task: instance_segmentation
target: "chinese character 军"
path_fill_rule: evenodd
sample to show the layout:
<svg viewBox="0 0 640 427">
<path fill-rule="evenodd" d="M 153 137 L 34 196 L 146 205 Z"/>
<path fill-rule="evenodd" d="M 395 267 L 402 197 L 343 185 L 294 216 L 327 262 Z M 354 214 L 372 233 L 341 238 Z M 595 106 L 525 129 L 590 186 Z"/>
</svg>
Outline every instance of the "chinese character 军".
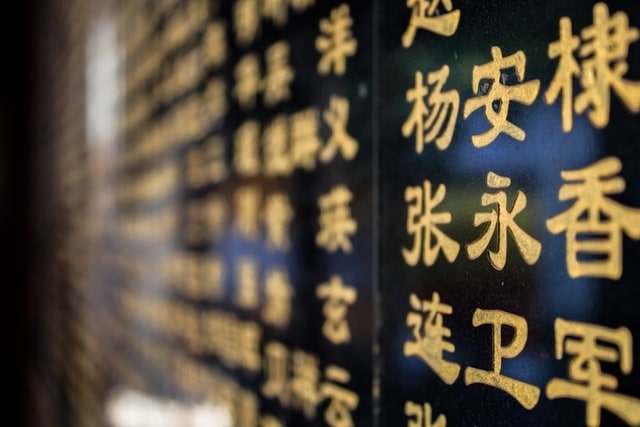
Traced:
<svg viewBox="0 0 640 427">
<path fill-rule="evenodd" d="M 438 226 L 444 224 L 449 224 L 452 218 L 450 212 L 436 212 L 432 211 L 444 200 L 446 189 L 443 183 L 438 186 L 434 195 L 432 195 L 431 181 L 425 180 L 422 186 L 408 187 L 405 191 L 405 200 L 409 204 L 407 218 L 407 232 L 415 238 L 411 249 L 402 248 L 402 254 L 405 261 L 408 265 L 415 266 L 419 261 L 421 253 L 423 262 L 427 266 L 433 265 L 440 251 L 444 253 L 445 258 L 450 262 L 454 261 L 459 253 L 460 245 L 442 232 Z M 435 240 L 435 244 L 431 243 Z"/>
<path fill-rule="evenodd" d="M 604 196 L 611 194 L 620 194 L 625 188 L 625 180 L 617 175 L 623 166 L 617 157 L 608 157 L 582 169 L 561 172 L 562 179 L 569 182 L 562 185 L 559 192 L 559 201 L 577 199 L 567 211 L 547 220 L 546 225 L 548 230 L 554 234 L 566 231 L 566 260 L 569 276 L 573 278 L 589 276 L 618 279 L 622 276 L 622 231 L 635 240 L 640 239 L 640 209 L 635 209 L 624 206 Z M 597 257 L 587 257 L 583 255 L 593 255 Z"/>
<path fill-rule="evenodd" d="M 522 191 L 518 191 L 511 212 L 507 207 L 507 197 L 504 191 L 494 193 L 483 193 L 481 200 L 482 206 L 497 205 L 497 209 L 493 209 L 491 212 L 479 212 L 474 215 L 474 227 L 488 222 L 489 226 L 484 234 L 477 240 L 467 245 L 467 252 L 470 260 L 477 259 L 487 248 L 497 227 L 498 239 L 498 252 L 489 251 L 489 259 L 493 267 L 497 270 L 502 270 L 506 264 L 507 254 L 507 230 L 510 230 L 517 247 L 524 260 L 529 266 L 536 263 L 540 255 L 542 244 L 522 230 L 515 221 L 515 217 L 524 210 L 527 204 L 527 197 Z M 488 172 L 486 181 L 488 187 L 497 189 L 510 187 L 512 181 L 507 177 L 500 176 L 492 172 Z"/>
<path fill-rule="evenodd" d="M 316 38 L 316 48 L 322 55 L 318 65 L 318 72 L 322 75 L 327 75 L 333 70 L 334 74 L 339 75 L 344 75 L 346 68 L 346 61 L 347 57 L 352 56 L 356 53 L 357 45 L 357 41 L 351 36 L 351 28 L 353 21 L 350 16 L 349 5 L 343 4 L 331 11 L 330 19 L 322 19 L 320 22 L 320 28 L 322 35 Z"/>
<path fill-rule="evenodd" d="M 472 112 L 484 106 L 485 116 L 493 128 L 481 134 L 472 136 L 473 145 L 479 148 L 489 145 L 499 134 L 503 133 L 519 141 L 525 140 L 526 132 L 507 120 L 510 102 L 514 101 L 526 105 L 531 105 L 536 99 L 539 89 L 540 83 L 537 79 L 522 83 L 525 74 L 526 58 L 524 52 L 518 51 L 514 54 L 506 57 L 502 57 L 502 50 L 494 45 L 491 49 L 493 61 L 482 65 L 474 66 L 472 74 L 472 85 L 474 93 L 479 96 L 468 99 L 465 103 L 463 113 L 465 120 Z M 514 85 L 505 85 L 506 78 L 503 69 L 514 68 L 518 83 Z M 491 80 L 490 88 L 486 88 L 482 80 Z"/>
<path fill-rule="evenodd" d="M 590 427 L 599 427 L 602 407 L 609 410 L 629 424 L 635 426 L 640 425 L 640 399 L 615 393 L 618 383 L 615 376 L 602 372 L 601 362 L 612 363 L 619 362 L 622 373 L 628 376 L 633 366 L 633 348 L 631 332 L 625 326 L 614 329 L 586 323 L 568 321 L 558 317 L 554 324 L 556 342 L 555 351 L 556 359 L 561 360 L 564 353 L 573 357 L 568 368 L 569 380 L 554 378 L 547 383 L 546 394 L 549 399 L 567 398 L 586 401 L 586 425 Z"/>
<path fill-rule="evenodd" d="M 348 306 L 352 305 L 356 300 L 357 296 L 357 291 L 352 287 L 344 284 L 340 275 L 332 275 L 328 283 L 324 283 L 319 286 L 316 291 L 316 296 L 320 299 L 326 300 L 323 309 L 325 320 L 322 330 L 325 337 L 334 344 L 348 343 L 351 339 L 350 329 L 346 317 Z"/>
<path fill-rule="evenodd" d="M 465 385 L 480 383 L 499 388 L 513 397 L 526 409 L 531 410 L 539 402 L 540 388 L 501 374 L 502 359 L 515 357 L 523 351 L 528 335 L 528 328 L 526 320 L 519 316 L 499 310 L 488 310 L 476 309 L 473 314 L 472 322 L 474 327 L 482 325 L 493 325 L 493 370 L 489 371 L 471 367 L 465 368 Z M 503 334 L 502 330 L 505 325 L 511 327 L 514 331 L 512 341 L 507 345 L 503 345 L 502 340 Z"/>
<path fill-rule="evenodd" d="M 433 292 L 432 301 L 422 301 L 413 293 L 410 297 L 410 304 L 413 311 L 407 314 L 406 324 L 412 327 L 413 341 L 405 341 L 402 353 L 406 356 L 417 356 L 425 362 L 446 384 L 451 385 L 459 377 L 460 365 L 443 359 L 443 352 L 453 353 L 456 347 L 450 342 L 443 340 L 451 336 L 451 330 L 443 326 L 443 315 L 451 315 L 454 309 L 449 305 L 441 303 L 439 293 Z"/>
<path fill-rule="evenodd" d="M 413 107 L 409 116 L 402 126 L 402 135 L 408 137 L 415 132 L 417 153 L 422 153 L 425 144 L 435 141 L 436 147 L 440 150 L 446 149 L 451 142 L 459 108 L 459 93 L 455 90 L 442 92 L 442 88 L 449 75 L 449 67 L 445 64 L 439 71 L 430 72 L 427 76 L 428 84 L 435 85 L 425 104 L 425 98 L 429 92 L 428 88 L 424 85 L 424 80 L 422 72 L 416 72 L 414 88 L 407 91 L 406 98 L 407 102 L 413 103 Z"/>
<path fill-rule="evenodd" d="M 349 204 L 352 199 L 352 194 L 346 186 L 339 185 L 332 188 L 330 192 L 321 196 L 318 201 L 318 205 L 320 209 L 320 217 L 319 219 L 320 229 L 316 236 L 316 243 L 330 252 L 335 252 L 339 249 L 346 253 L 352 252 L 352 245 L 348 237 L 357 231 L 357 222 L 352 218 Z"/>
</svg>

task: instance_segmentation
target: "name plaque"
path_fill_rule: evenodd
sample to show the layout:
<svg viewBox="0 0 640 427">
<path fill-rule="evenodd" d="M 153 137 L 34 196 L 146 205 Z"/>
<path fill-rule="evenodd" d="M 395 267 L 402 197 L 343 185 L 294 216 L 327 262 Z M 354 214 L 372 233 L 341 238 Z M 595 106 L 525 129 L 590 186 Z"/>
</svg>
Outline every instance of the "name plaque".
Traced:
<svg viewBox="0 0 640 427">
<path fill-rule="evenodd" d="M 248 427 L 321 426 L 640 426 L 640 120 L 640 2 L 632 0 L 600 1 L 338 0 L 112 1 L 109 19 L 88 27 L 87 78 L 86 100 L 88 144 L 65 159 L 56 170 L 75 183 L 65 195 L 85 191 L 73 206 L 93 207 L 74 214 L 83 218 L 70 239 L 77 261 L 85 248 L 92 259 L 81 270 L 73 267 L 59 284 L 81 295 L 68 303 L 100 307 L 90 328 L 73 323 L 83 347 L 75 360 L 89 375 L 98 358 L 106 425 L 125 426 L 127 411 L 161 414 L 172 425 L 168 409 L 180 405 L 183 423 L 198 425 L 193 410 L 206 411 L 210 425 Z M 107 143 L 93 144 L 99 135 L 112 125 Z M 109 75 L 118 80 L 113 93 L 104 88 Z M 117 112 L 113 121 L 103 120 L 105 110 Z M 112 98 L 113 110 L 95 108 Z M 72 388 L 82 395 L 82 374 Z"/>
</svg>

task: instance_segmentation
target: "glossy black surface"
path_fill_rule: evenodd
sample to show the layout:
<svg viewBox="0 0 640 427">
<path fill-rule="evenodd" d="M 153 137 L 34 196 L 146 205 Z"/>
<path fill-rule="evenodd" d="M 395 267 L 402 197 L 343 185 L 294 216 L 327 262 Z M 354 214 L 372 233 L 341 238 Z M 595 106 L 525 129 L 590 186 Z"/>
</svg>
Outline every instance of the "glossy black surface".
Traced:
<svg viewBox="0 0 640 427">
<path fill-rule="evenodd" d="M 409 22 L 410 11 L 403 3 L 386 1 L 381 12 L 381 95 L 380 100 L 381 188 L 381 270 L 382 426 L 405 425 L 405 402 L 431 403 L 434 418 L 443 413 L 449 426 L 585 425 L 585 402 L 568 399 L 549 400 L 544 389 L 552 377 L 567 378 L 569 357 L 555 358 L 554 320 L 560 318 L 615 328 L 626 325 L 633 336 L 634 355 L 640 351 L 640 319 L 637 314 L 640 244 L 625 234 L 622 241 L 623 274 L 619 281 L 594 277 L 570 279 L 565 262 L 565 234 L 550 234 L 544 222 L 569 208 L 573 201 L 558 201 L 562 171 L 582 168 L 611 155 L 620 158 L 627 189 L 611 198 L 626 206 L 640 208 L 640 150 L 639 143 L 640 120 L 612 93 L 609 125 L 598 130 L 585 114 L 573 113 L 573 130 L 564 134 L 561 125 L 560 100 L 549 106 L 542 100 L 559 62 L 546 56 L 548 45 L 558 39 L 558 22 L 563 15 L 571 18 L 574 34 L 593 23 L 593 2 L 558 1 L 542 3 L 531 1 L 453 1 L 453 8 L 462 12 L 457 32 L 449 38 L 418 29 L 412 47 L 403 47 L 400 40 Z M 472 97 L 472 67 L 490 62 L 492 46 L 500 47 L 504 57 L 521 50 L 526 56 L 525 81 L 540 80 L 540 92 L 531 106 L 510 102 L 508 119 L 527 133 L 522 143 L 502 133 L 488 147 L 474 148 L 470 137 L 490 128 L 482 108 L 463 118 L 464 101 Z M 467 255 L 465 246 L 481 237 L 488 225 L 473 226 L 474 213 L 491 210 L 481 205 L 482 194 L 498 192 L 485 186 L 488 171 L 511 178 L 511 188 L 505 188 L 509 212 L 519 189 L 527 196 L 526 208 L 516 217 L 516 223 L 542 244 L 541 256 L 533 266 L 527 265 L 516 248 L 512 233 L 507 234 L 508 255 L 505 267 L 500 272 L 491 265 L 486 253 L 471 261 Z M 451 72 L 443 90 L 457 89 L 461 102 L 452 142 L 446 150 L 438 150 L 434 143 L 425 145 L 423 153 L 416 154 L 414 137 L 404 137 L 400 131 L 412 108 L 405 99 L 406 91 L 414 87 L 414 72 L 433 72 L 446 64 Z M 464 371 L 467 366 L 492 370 L 492 326 L 472 326 L 473 311 L 478 308 L 502 310 L 525 318 L 528 324 L 528 337 L 523 351 L 513 359 L 503 359 L 502 373 L 541 388 L 538 405 L 529 411 L 500 389 L 480 384 L 465 385 Z M 446 185 L 446 196 L 435 212 L 451 212 L 452 222 L 439 228 L 460 244 L 460 252 L 452 264 L 440 253 L 433 266 L 407 266 L 400 251 L 412 248 L 413 236 L 407 233 L 407 204 L 404 199 L 406 187 L 422 185 L 423 180 Z M 453 314 L 443 316 L 443 326 L 450 329 L 455 352 L 443 354 L 446 360 L 460 364 L 460 373 L 453 385 L 447 385 L 419 357 L 403 355 L 403 344 L 413 339 L 406 321 L 411 293 L 428 301 L 436 291 L 444 304 L 452 306 Z M 640 373 L 636 362 L 629 376 L 621 373 L 619 363 L 602 364 L 602 369 L 619 379 L 618 393 L 638 397 Z M 608 2 L 611 16 L 620 10 L 628 15 L 631 27 L 640 27 L 640 7 L 636 1 Z M 626 61 L 630 67 L 624 78 L 638 82 L 640 78 L 640 42 L 631 43 Z M 623 421 L 604 408 L 600 425 L 619 425 Z M 508 85 L 514 83 L 513 69 L 502 71 Z M 580 90 L 578 79 L 573 80 L 574 97 Z M 503 343 L 509 342 L 511 333 L 503 333 Z M 488 248 L 496 250 L 495 235 Z"/>
</svg>

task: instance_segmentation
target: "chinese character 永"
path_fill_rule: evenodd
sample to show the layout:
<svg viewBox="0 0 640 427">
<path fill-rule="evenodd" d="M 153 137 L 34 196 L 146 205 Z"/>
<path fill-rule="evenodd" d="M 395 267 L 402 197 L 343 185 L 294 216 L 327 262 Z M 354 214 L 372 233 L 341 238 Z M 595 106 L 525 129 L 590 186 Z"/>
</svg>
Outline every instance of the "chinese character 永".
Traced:
<svg viewBox="0 0 640 427">
<path fill-rule="evenodd" d="M 496 193 L 483 193 L 481 200 L 482 206 L 497 205 L 497 208 L 487 212 L 479 212 L 474 215 L 474 226 L 489 223 L 487 230 L 478 240 L 467 245 L 467 252 L 470 260 L 477 259 L 488 247 L 495 231 L 498 233 L 497 252 L 488 250 L 489 259 L 493 267 L 497 270 L 502 270 L 506 264 L 507 254 L 507 230 L 509 230 L 524 261 L 529 265 L 535 264 L 539 258 L 542 246 L 538 241 L 526 233 L 515 221 L 515 217 L 524 210 L 527 204 L 526 194 L 519 190 L 510 212 L 507 207 L 507 195 L 503 190 Z M 510 187 L 511 183 L 510 178 L 497 175 L 489 171 L 486 182 L 488 187 L 497 189 Z"/>
</svg>

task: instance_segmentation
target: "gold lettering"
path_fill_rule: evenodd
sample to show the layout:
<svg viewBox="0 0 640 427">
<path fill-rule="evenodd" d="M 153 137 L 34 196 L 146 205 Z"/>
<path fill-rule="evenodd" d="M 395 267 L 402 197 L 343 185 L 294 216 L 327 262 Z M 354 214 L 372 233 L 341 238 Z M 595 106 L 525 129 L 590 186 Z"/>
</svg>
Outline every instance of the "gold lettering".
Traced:
<svg viewBox="0 0 640 427">
<path fill-rule="evenodd" d="M 484 106 L 485 117 L 493 127 L 484 133 L 472 136 L 473 145 L 478 148 L 486 146 L 493 142 L 499 134 L 503 133 L 519 141 L 524 141 L 526 134 L 522 129 L 507 120 L 510 102 L 514 101 L 530 106 L 536 99 L 539 89 L 540 83 L 537 79 L 522 83 L 525 74 L 526 58 L 524 52 L 518 51 L 512 55 L 503 58 L 501 48 L 495 46 L 491 48 L 493 61 L 479 66 L 474 66 L 472 84 L 474 94 L 479 95 L 469 99 L 465 102 L 463 113 L 465 120 L 472 112 Z M 505 79 L 502 71 L 508 68 L 514 68 L 518 83 L 514 85 L 504 85 Z M 488 92 L 481 83 L 484 80 L 492 80 Z M 500 103 L 496 108 L 495 103 Z"/>
<path fill-rule="evenodd" d="M 502 360 L 506 358 L 515 358 L 524 348 L 528 335 L 528 328 L 526 320 L 519 316 L 499 310 L 489 310 L 475 309 L 472 320 L 474 328 L 483 325 L 493 325 L 493 371 L 488 371 L 468 366 L 465 370 L 465 385 L 480 383 L 498 388 L 515 398 L 524 408 L 530 410 L 537 405 L 540 393 L 540 388 L 501 374 Z M 502 345 L 502 328 L 505 324 L 514 330 L 513 338 L 508 345 Z"/>
<path fill-rule="evenodd" d="M 492 193 L 483 193 L 481 200 L 482 206 L 497 205 L 497 210 L 493 209 L 489 212 L 479 212 L 474 215 L 474 227 L 485 223 L 489 223 L 487 230 L 479 239 L 472 243 L 467 245 L 467 252 L 470 260 L 476 259 L 486 250 L 497 227 L 498 239 L 498 252 L 488 251 L 489 259 L 493 267 L 497 270 L 502 270 L 506 264 L 507 254 L 507 230 L 510 230 L 517 247 L 525 262 L 529 265 L 535 264 L 539 258 L 542 246 L 538 241 L 523 231 L 515 221 L 515 217 L 524 210 L 527 204 L 527 197 L 520 189 L 517 193 L 511 212 L 507 207 L 507 194 L 503 191 Z M 507 177 L 500 176 L 490 171 L 487 175 L 487 187 L 492 188 L 509 188 L 512 181 Z"/>
<path fill-rule="evenodd" d="M 602 372 L 601 362 L 612 363 L 619 362 L 622 373 L 628 376 L 633 366 L 633 349 L 631 332 L 625 327 L 613 329 L 591 324 L 568 321 L 559 317 L 555 321 L 555 358 L 561 360 L 564 354 L 574 356 L 569 363 L 568 373 L 570 381 L 554 377 L 547 385 L 546 392 L 548 399 L 566 398 L 586 401 L 586 425 L 590 427 L 600 427 L 601 410 L 604 408 L 612 412 L 629 424 L 635 426 L 640 425 L 640 400 L 614 392 L 619 384 L 615 376 Z"/>
<path fill-rule="evenodd" d="M 423 262 L 427 267 L 434 264 L 441 250 L 446 258 L 450 263 L 454 261 L 459 253 L 460 245 L 442 232 L 437 226 L 444 224 L 450 224 L 452 218 L 450 212 L 432 212 L 443 201 L 446 193 L 446 188 L 443 183 L 438 186 L 434 195 L 432 196 L 431 181 L 424 181 L 423 186 L 407 187 L 405 191 L 405 200 L 408 204 L 407 225 L 407 232 L 414 237 L 413 247 L 409 250 L 402 248 L 402 254 L 405 261 L 409 265 L 414 266 L 418 264 L 421 253 Z M 432 246 L 432 240 L 437 241 Z"/>
<path fill-rule="evenodd" d="M 576 199 L 573 205 L 566 211 L 546 221 L 547 229 L 554 234 L 566 231 L 566 263 L 570 277 L 602 277 L 616 280 L 620 278 L 623 270 L 622 261 L 622 231 L 635 240 L 640 239 L 640 210 L 627 207 L 604 196 L 610 194 L 618 194 L 625 190 L 625 180 L 617 175 L 623 166 L 617 157 L 608 157 L 584 168 L 561 172 L 561 176 L 567 182 L 560 187 L 558 199 L 562 201 Z M 596 259 L 580 259 L 579 254 L 600 256 Z"/>
<path fill-rule="evenodd" d="M 442 352 L 454 353 L 455 345 L 443 339 L 451 337 L 451 330 L 443 326 L 443 314 L 452 314 L 453 308 L 449 305 L 440 303 L 440 295 L 434 291 L 431 301 L 425 300 L 421 301 L 414 293 L 410 295 L 410 305 L 413 312 L 408 313 L 406 319 L 406 325 L 412 327 L 413 341 L 405 341 L 403 349 L 403 354 L 408 357 L 417 356 L 421 359 L 448 385 L 453 384 L 458 377 L 461 365 L 444 360 Z M 425 319 L 424 313 L 428 313 Z"/>
<path fill-rule="evenodd" d="M 451 36 L 456 33 L 460 18 L 460 9 L 453 10 L 453 5 L 451 0 L 407 0 L 407 5 L 412 11 L 408 27 L 402 37 L 402 45 L 406 48 L 412 46 L 417 30 L 422 29 L 444 36 Z M 437 10 L 440 3 L 444 5 L 445 12 Z"/>
<path fill-rule="evenodd" d="M 322 75 L 327 75 L 332 72 L 336 75 L 343 75 L 346 70 L 346 59 L 356 53 L 357 47 L 357 41 L 351 36 L 351 28 L 353 24 L 348 4 L 342 4 L 332 10 L 329 19 L 322 19 L 320 22 L 320 30 L 322 35 L 316 38 L 316 48 L 322 56 L 318 64 L 318 72 Z"/>
</svg>

